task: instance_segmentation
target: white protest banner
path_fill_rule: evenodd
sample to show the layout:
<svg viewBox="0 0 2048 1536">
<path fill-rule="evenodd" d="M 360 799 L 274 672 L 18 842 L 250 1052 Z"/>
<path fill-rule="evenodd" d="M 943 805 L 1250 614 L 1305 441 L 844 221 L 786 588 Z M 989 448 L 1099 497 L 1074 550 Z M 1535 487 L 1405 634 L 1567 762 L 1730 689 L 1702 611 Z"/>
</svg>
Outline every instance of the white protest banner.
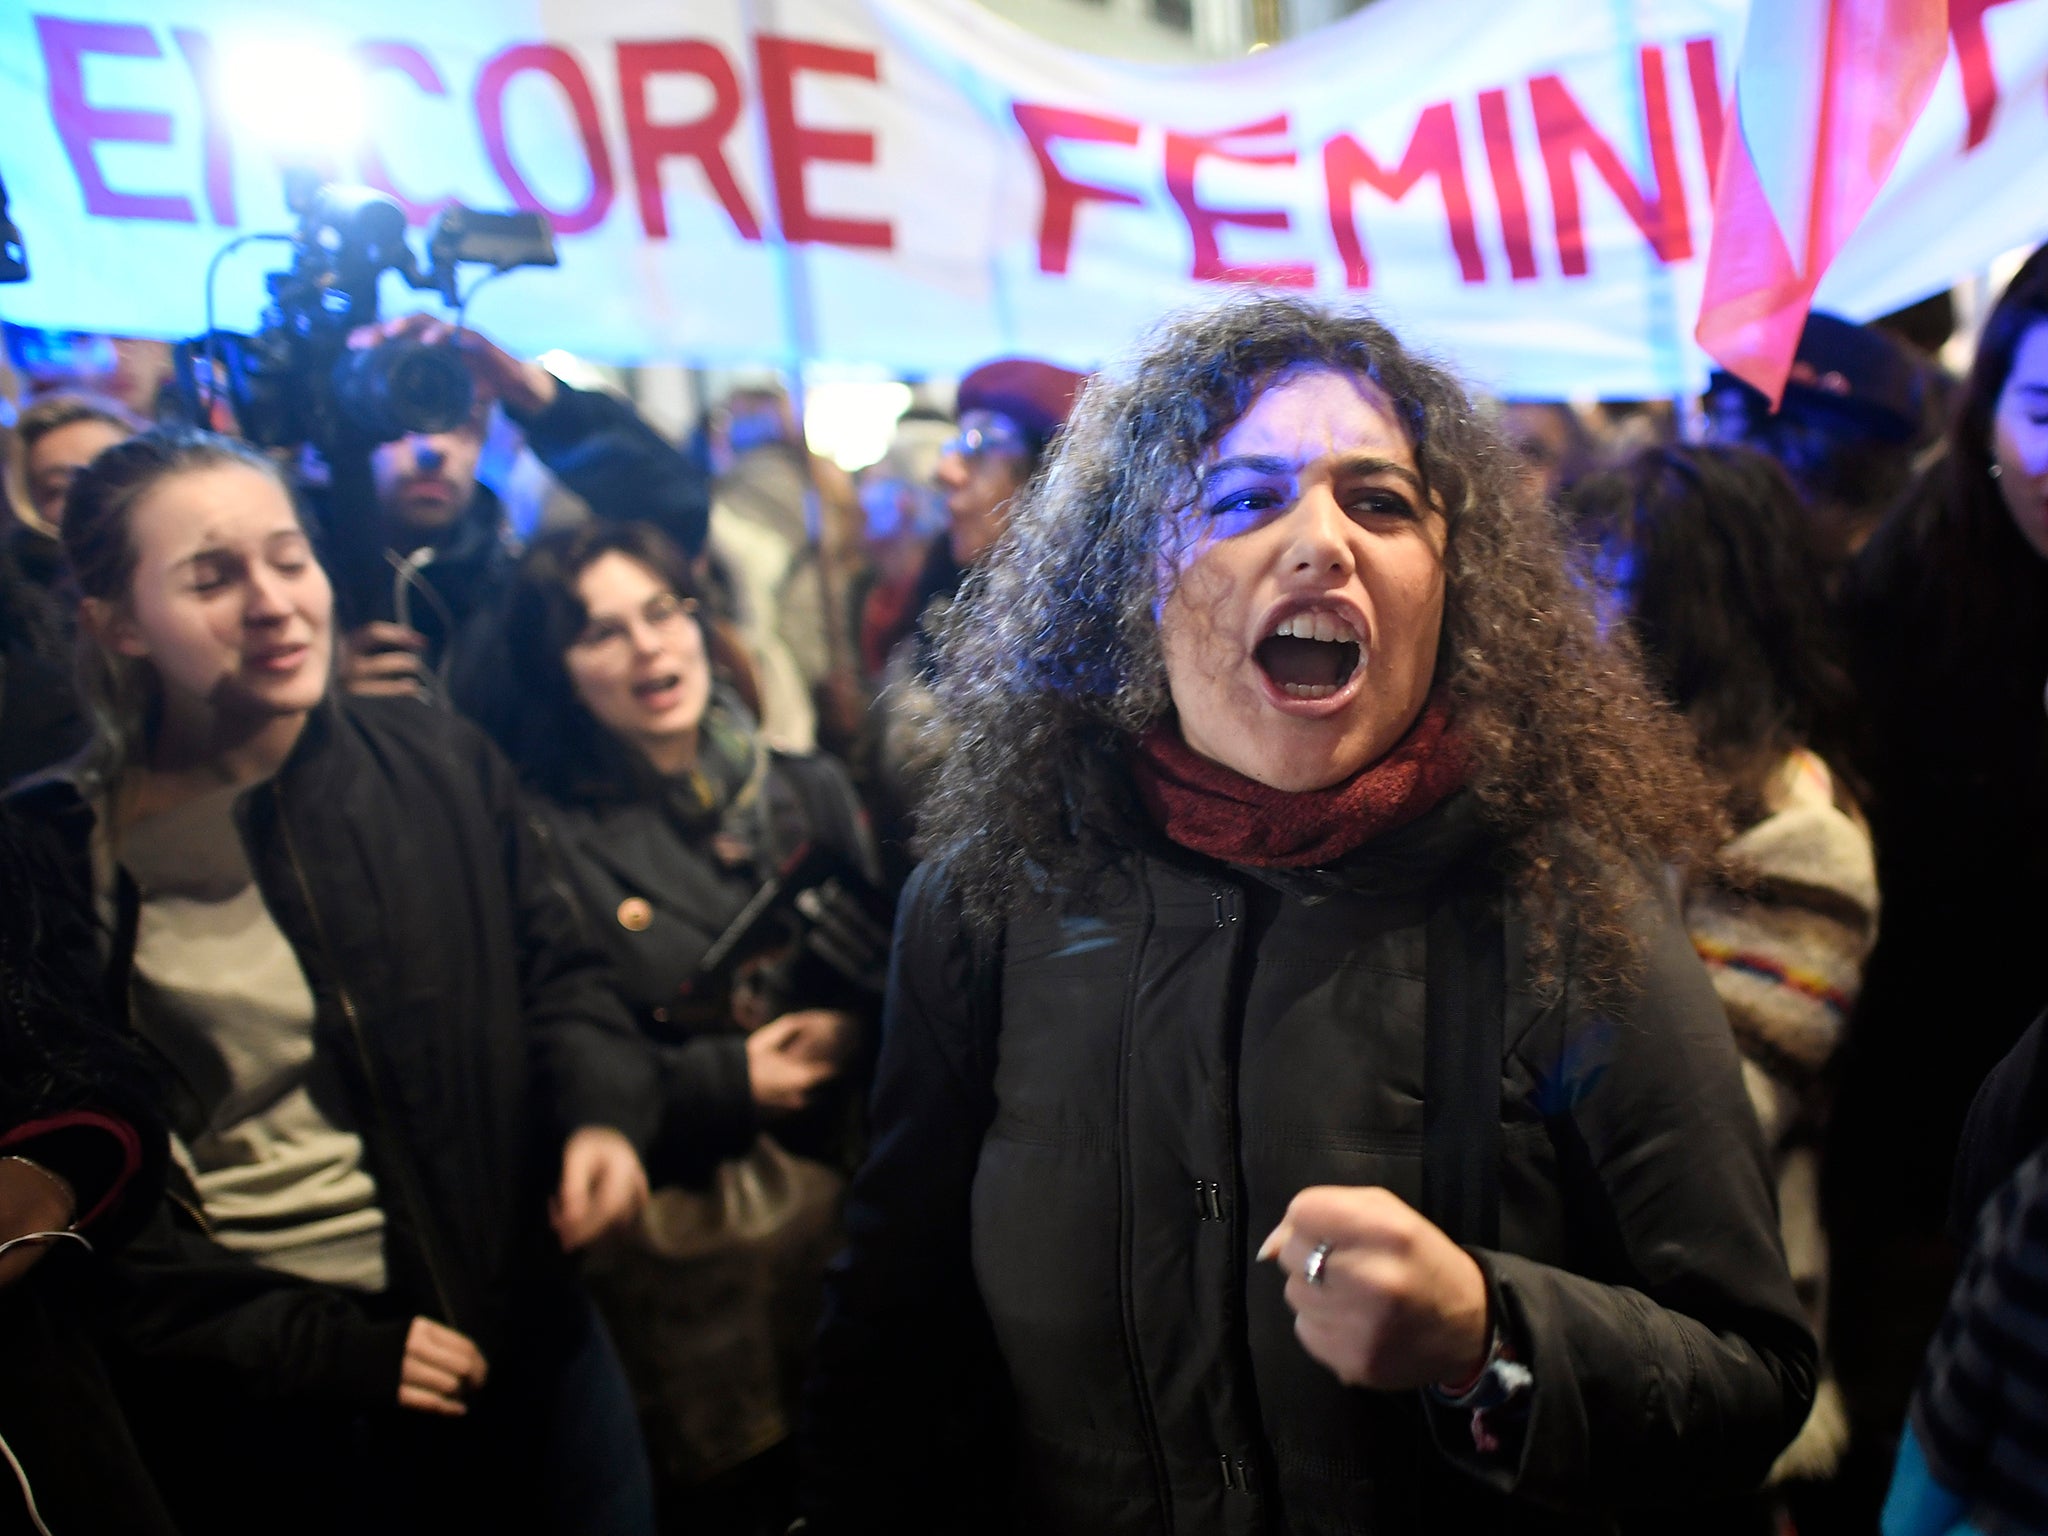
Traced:
<svg viewBox="0 0 2048 1536">
<path fill-rule="evenodd" d="M 1364 296 L 1483 385 L 1519 395 L 1661 396 L 1698 387 L 1709 365 L 1692 342 L 1712 205 L 1709 181 L 1746 0 L 1382 0 L 1334 27 L 1243 59 L 1201 68 L 1139 66 L 1060 50 L 963 0 L 443 0 L 303 0 L 5 0 L 0 15 L 0 168 L 31 250 L 32 281 L 0 290 L 0 316 L 32 324 L 173 337 L 201 329 L 206 262 L 233 235 L 287 226 L 274 147 L 245 128 L 237 104 L 254 93 L 315 105 L 339 77 L 360 76 L 368 111 L 333 169 L 397 194 L 421 222 L 442 202 L 544 208 L 560 232 L 562 270 L 516 272 L 484 292 L 472 318 L 511 346 L 622 361 L 826 359 L 947 372 L 1011 351 L 1093 365 L 1171 306 L 1245 280 Z M 1860 319 L 1922 296 L 2048 232 L 2048 0 L 1951 0 L 1952 54 L 1888 186 L 1828 274 L 1815 302 Z M 223 264 L 221 322 L 253 325 L 269 246 Z M 280 43 L 316 61 L 280 67 Z"/>
</svg>

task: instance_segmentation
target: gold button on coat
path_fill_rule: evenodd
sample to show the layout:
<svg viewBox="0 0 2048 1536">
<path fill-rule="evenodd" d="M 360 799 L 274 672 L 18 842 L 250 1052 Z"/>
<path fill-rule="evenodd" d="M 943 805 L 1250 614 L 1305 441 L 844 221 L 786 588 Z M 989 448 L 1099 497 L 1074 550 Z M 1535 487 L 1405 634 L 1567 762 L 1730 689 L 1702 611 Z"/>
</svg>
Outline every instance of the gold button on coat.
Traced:
<svg viewBox="0 0 2048 1536">
<path fill-rule="evenodd" d="M 638 932 L 646 930 L 652 922 L 653 910 L 649 901 L 639 897 L 628 897 L 621 902 L 617 910 L 617 920 L 627 931 Z"/>
</svg>

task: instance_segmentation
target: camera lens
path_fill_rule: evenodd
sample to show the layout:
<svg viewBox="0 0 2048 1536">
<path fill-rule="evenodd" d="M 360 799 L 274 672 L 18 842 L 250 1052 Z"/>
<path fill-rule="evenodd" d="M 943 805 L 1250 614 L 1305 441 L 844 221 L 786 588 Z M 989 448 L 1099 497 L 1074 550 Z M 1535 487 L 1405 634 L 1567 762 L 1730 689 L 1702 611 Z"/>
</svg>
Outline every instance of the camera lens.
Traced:
<svg viewBox="0 0 2048 1536">
<path fill-rule="evenodd" d="M 348 355 L 336 368 L 335 401 L 351 427 L 371 441 L 389 441 L 412 432 L 428 433 L 452 430 L 470 416 L 474 395 L 470 372 L 459 354 L 448 344 L 429 345 L 406 339 L 394 339 Z"/>
</svg>

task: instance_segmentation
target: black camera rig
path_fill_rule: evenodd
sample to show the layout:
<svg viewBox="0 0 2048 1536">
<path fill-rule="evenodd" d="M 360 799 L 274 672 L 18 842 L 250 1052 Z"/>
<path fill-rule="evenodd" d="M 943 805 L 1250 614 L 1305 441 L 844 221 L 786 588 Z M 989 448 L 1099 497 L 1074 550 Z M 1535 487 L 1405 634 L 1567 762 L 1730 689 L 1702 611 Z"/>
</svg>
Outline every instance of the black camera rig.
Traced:
<svg viewBox="0 0 2048 1536">
<path fill-rule="evenodd" d="M 452 345 L 428 345 L 402 337 L 352 349 L 350 335 L 379 319 L 378 287 L 384 272 L 395 272 L 415 291 L 434 291 L 458 310 L 466 300 L 456 289 L 459 263 L 482 263 L 501 273 L 516 267 L 558 265 L 551 229 L 539 212 L 484 213 L 451 203 L 438 214 L 427 235 L 424 268 L 408 241 L 405 215 L 395 199 L 368 188 L 327 184 L 309 172 L 286 174 L 286 201 L 301 222 L 293 235 L 242 236 L 219 252 L 208 276 L 208 331 L 178 348 L 179 385 L 197 420 L 210 421 L 216 401 L 229 405 L 240 434 L 260 446 L 290 448 L 310 443 L 328 458 L 416 432 L 448 431 L 467 417 L 473 405 L 470 371 Z M 221 257 L 253 238 L 290 242 L 292 263 L 265 278 L 271 301 L 254 336 L 216 330 L 211 323 L 213 279 Z"/>
</svg>

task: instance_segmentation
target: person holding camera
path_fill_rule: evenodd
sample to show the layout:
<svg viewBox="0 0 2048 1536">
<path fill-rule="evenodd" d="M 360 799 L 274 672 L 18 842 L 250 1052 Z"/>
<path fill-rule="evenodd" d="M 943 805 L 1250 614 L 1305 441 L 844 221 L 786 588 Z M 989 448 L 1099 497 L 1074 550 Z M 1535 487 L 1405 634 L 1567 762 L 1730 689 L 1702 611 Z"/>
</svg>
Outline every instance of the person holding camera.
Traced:
<svg viewBox="0 0 2048 1536">
<path fill-rule="evenodd" d="M 62 528 L 89 638 L 88 689 L 98 731 L 89 756 L 16 790 L 16 804 L 61 839 L 80 898 L 108 913 L 106 984 L 159 1064 L 178 1153 L 173 1191 L 126 1253 L 117 1335 L 136 1433 L 177 1519 L 190 1530 L 575 1530 L 645 1534 L 652 1520 L 646 1463 L 614 1351 L 563 1256 L 635 1216 L 647 1192 L 640 1154 L 660 1120 L 659 1079 L 602 954 L 587 943 L 529 826 L 509 770 L 473 725 L 409 700 L 337 699 L 331 691 L 333 593 L 273 461 L 225 437 L 164 429 L 106 450 L 73 481 Z"/>
<path fill-rule="evenodd" d="M 717 674 L 730 643 L 703 621 L 685 560 L 657 528 L 595 522 L 539 539 L 523 558 L 507 609 L 510 646 L 525 705 L 504 741 L 566 866 L 585 921 L 610 949 L 643 1031 L 662 1046 L 669 1105 L 657 1151 L 665 1174 L 642 1221 L 589 1256 L 584 1273 L 610 1320 L 638 1390 L 665 1527 L 711 1536 L 778 1535 L 794 1510 L 788 1442 L 825 1262 L 837 1244 L 840 1195 L 855 1157 L 852 1115 L 887 956 L 887 912 L 873 900 L 874 856 L 851 781 L 834 759 L 775 752 Z"/>
<path fill-rule="evenodd" d="M 603 521 L 640 520 L 655 524 L 691 558 L 702 549 L 709 524 L 710 488 L 704 469 L 664 440 L 623 399 L 566 385 L 537 362 L 516 359 L 480 334 L 419 312 L 366 328 L 353 342 L 360 347 L 395 341 L 455 349 L 470 369 L 477 403 L 468 419 L 446 431 L 406 434 L 369 449 L 375 507 L 328 506 L 328 518 L 372 517 L 384 567 L 355 601 L 365 608 L 344 640 L 339 665 L 342 684 L 350 693 L 440 696 L 487 724 L 512 707 L 503 649 L 496 642 L 496 613 L 516 563 L 498 496 L 477 478 L 492 403 L 502 407 L 542 462 Z"/>
</svg>

